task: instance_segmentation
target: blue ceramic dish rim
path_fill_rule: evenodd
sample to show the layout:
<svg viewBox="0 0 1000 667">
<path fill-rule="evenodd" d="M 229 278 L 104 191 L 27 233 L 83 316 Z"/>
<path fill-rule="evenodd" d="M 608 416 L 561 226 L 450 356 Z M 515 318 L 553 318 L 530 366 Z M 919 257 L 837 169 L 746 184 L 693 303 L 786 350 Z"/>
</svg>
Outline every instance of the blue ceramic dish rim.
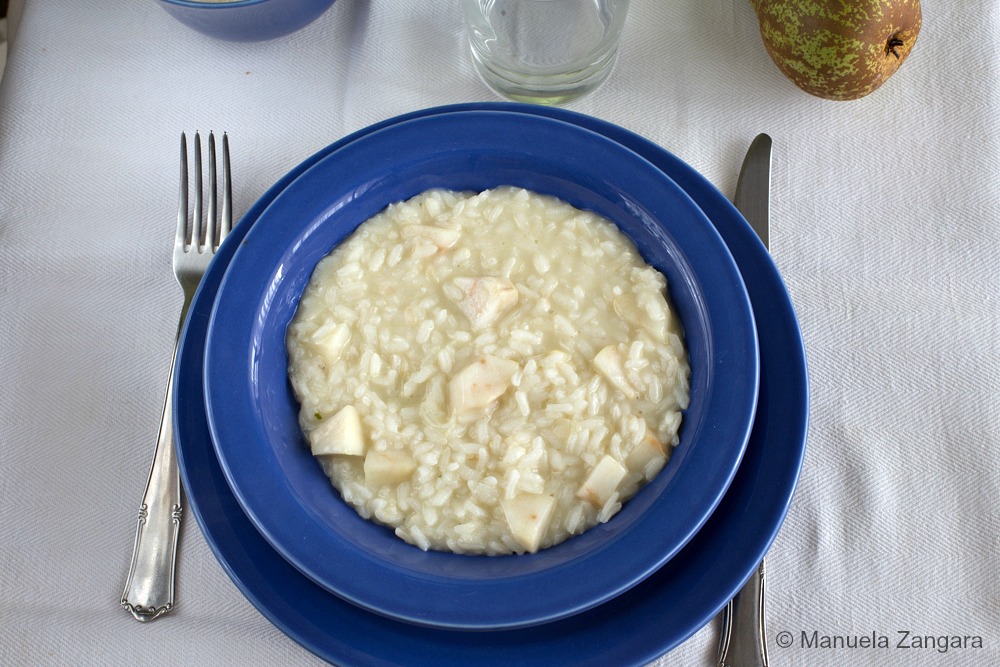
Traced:
<svg viewBox="0 0 1000 667">
<path fill-rule="evenodd" d="M 260 483 L 259 469 L 247 470 L 242 458 L 228 455 L 223 442 L 245 442 L 254 436 L 245 432 L 233 433 L 229 425 L 243 421 L 231 418 L 234 412 L 228 408 L 220 431 L 212 418 L 214 400 L 208 399 L 210 419 L 215 435 L 217 453 L 238 500 L 268 541 L 301 571 L 322 586 L 370 610 L 418 624 L 469 629 L 491 629 L 519 627 L 555 620 L 600 604 L 644 579 L 680 549 L 705 521 L 730 483 L 750 432 L 757 388 L 756 339 L 749 302 L 744 290 L 740 305 L 729 304 L 728 317 L 744 320 L 744 330 L 750 330 L 753 344 L 740 351 L 727 348 L 737 377 L 743 377 L 746 384 L 728 398 L 752 395 L 752 401 L 728 413 L 728 444 L 738 444 L 723 470 L 713 480 L 708 499 L 673 540 L 652 540 L 651 548 L 629 536 L 623 547 L 618 536 L 608 542 L 616 551 L 550 568 L 533 577 L 480 580 L 440 576 L 428 571 L 413 572 L 380 558 L 373 560 L 351 543 L 345 551 L 342 539 L 323 543 L 322 552 L 340 548 L 338 562 L 312 558 L 315 540 L 307 548 L 294 541 L 302 529 L 317 528 L 310 515 L 295 516 L 295 508 L 275 502 L 273 495 L 266 504 L 252 494 L 241 493 L 247 482 Z M 210 327 L 206 369 L 206 396 L 213 396 L 212 367 L 213 350 L 221 360 L 227 350 L 242 349 L 242 342 L 226 336 L 224 344 L 213 344 L 215 319 L 221 309 L 217 302 Z M 540 586 L 551 583 L 563 595 L 557 598 L 531 597 Z M 438 594 L 459 583 L 464 588 L 456 603 Z M 707 219 L 703 220 L 721 250 L 730 261 L 728 250 Z M 575 592 L 568 582 L 582 580 L 581 574 L 590 575 L 589 585 Z M 727 269 L 744 288 L 734 263 L 729 267 L 715 267 L 714 276 Z M 257 248 L 267 245 L 254 238 L 264 232 L 249 233 L 246 240 Z M 234 279 L 241 294 L 249 276 L 245 274 Z M 216 383 L 216 397 L 224 397 L 231 390 Z M 233 270 L 229 269 L 219 294 L 224 295 Z M 217 362 L 217 373 L 229 367 L 230 360 Z M 483 123 L 483 113 L 476 113 L 474 122 Z M 240 266 L 239 250 L 231 266 Z M 653 510 L 667 511 L 653 500 Z M 234 311 L 248 312 L 241 302 Z M 730 409 L 734 405 L 728 400 L 721 400 Z M 525 118 L 518 118 L 522 133 Z M 548 130 L 553 126 L 551 119 L 544 124 Z M 372 586 L 368 582 L 378 579 L 380 585 Z M 457 115 L 447 121 L 462 120 Z"/>
<path fill-rule="evenodd" d="M 300 30 L 314 21 L 331 7 L 335 0 L 237 0 L 230 2 L 211 3 L 188 0 L 157 0 L 158 4 L 175 19 L 201 34 L 220 40 L 238 42 L 260 42 L 279 38 Z"/>
<path fill-rule="evenodd" d="M 763 321 L 761 404 L 744 460 L 719 509 L 671 565 L 609 605 L 615 609 L 602 614 L 604 607 L 537 629 L 489 633 L 426 630 L 368 613 L 320 589 L 275 553 L 241 512 L 213 453 L 202 397 L 202 365 L 207 324 L 214 295 L 235 246 L 270 201 L 323 153 L 312 156 L 267 191 L 245 216 L 206 273 L 182 336 L 175 385 L 174 415 L 181 472 L 192 511 L 213 553 L 234 583 L 266 618 L 299 644 L 321 658 L 343 665 L 389 665 L 424 655 L 438 667 L 465 665 L 471 653 L 477 664 L 569 666 L 607 665 L 609 657 L 619 665 L 644 665 L 676 647 L 711 619 L 742 585 L 772 543 L 788 511 L 803 460 L 808 426 L 808 380 L 804 350 L 793 307 L 772 259 L 737 211 L 706 179 L 664 149 L 639 135 L 598 119 L 562 109 L 501 103 L 480 103 L 425 109 L 400 118 L 455 110 L 502 109 L 556 117 L 590 127 L 634 149 L 671 174 L 711 215 L 747 276 L 752 300 Z M 479 650 L 453 651 L 453 643 L 473 641 Z M 364 130 L 329 146 L 331 152 L 364 134 Z M 696 585 L 682 585 L 693 578 Z"/>
<path fill-rule="evenodd" d="M 192 0 L 157 0 L 161 3 L 190 8 L 213 10 L 220 9 L 228 9 L 238 7 L 244 7 L 265 4 L 282 0 L 228 0 L 224 2 L 211 2 Z"/>
</svg>

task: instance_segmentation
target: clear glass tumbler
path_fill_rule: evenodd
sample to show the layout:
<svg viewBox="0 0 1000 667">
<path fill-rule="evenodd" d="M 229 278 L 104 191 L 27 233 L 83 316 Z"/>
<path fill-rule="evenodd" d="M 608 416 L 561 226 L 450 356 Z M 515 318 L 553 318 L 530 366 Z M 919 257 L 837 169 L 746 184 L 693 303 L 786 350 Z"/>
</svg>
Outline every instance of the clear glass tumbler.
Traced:
<svg viewBox="0 0 1000 667">
<path fill-rule="evenodd" d="M 561 104 L 592 91 L 607 77 L 614 63 L 630 0 L 463 0 L 466 20 L 474 64 L 484 81 L 499 94 L 512 100 L 548 104 Z"/>
</svg>

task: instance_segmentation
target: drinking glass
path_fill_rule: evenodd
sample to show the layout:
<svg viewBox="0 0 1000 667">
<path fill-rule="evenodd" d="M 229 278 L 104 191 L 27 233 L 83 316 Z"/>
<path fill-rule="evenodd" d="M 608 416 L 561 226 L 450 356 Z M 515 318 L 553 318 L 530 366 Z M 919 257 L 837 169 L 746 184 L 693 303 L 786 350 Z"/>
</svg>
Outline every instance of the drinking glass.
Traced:
<svg viewBox="0 0 1000 667">
<path fill-rule="evenodd" d="M 499 94 L 512 100 L 548 104 L 561 104 L 593 91 L 610 73 L 616 58 L 620 37 L 630 0 L 463 0 L 464 10 L 474 65 L 485 82 Z"/>
</svg>

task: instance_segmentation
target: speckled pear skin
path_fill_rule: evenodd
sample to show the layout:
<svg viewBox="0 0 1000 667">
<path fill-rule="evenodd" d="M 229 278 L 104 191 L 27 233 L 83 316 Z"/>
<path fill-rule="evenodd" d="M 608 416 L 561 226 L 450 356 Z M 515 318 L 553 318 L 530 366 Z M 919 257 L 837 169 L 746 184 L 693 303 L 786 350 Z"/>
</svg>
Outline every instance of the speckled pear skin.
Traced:
<svg viewBox="0 0 1000 667">
<path fill-rule="evenodd" d="M 919 0 L 749 0 L 757 15 L 764 44 L 769 54 L 780 70 L 799 87 L 812 95 L 831 100 L 854 100 L 867 95 L 877 89 L 898 69 L 912 49 L 922 25 L 922 14 Z"/>
</svg>

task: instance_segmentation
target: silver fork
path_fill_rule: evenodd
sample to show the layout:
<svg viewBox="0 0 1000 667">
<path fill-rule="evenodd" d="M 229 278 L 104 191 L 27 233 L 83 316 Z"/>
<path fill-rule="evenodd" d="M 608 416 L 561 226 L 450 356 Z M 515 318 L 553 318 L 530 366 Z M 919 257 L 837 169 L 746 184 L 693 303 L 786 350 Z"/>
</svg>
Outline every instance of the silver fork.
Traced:
<svg viewBox="0 0 1000 667">
<path fill-rule="evenodd" d="M 173 606 L 177 549 L 182 515 L 181 485 L 173 438 L 172 403 L 174 366 L 177 350 L 176 341 L 169 372 L 161 423 L 149 475 L 139 509 L 132 560 L 126 584 L 121 599 L 121 605 L 140 621 L 150 621 L 170 611 Z M 222 207 L 219 215 L 216 163 L 216 145 L 214 132 L 210 132 L 208 139 L 208 201 L 204 211 L 201 134 L 197 131 L 194 136 L 194 192 L 193 213 L 189 225 L 187 137 L 181 134 L 180 189 L 177 228 L 173 256 L 173 270 L 184 295 L 177 335 L 178 342 L 193 296 L 215 252 L 232 227 L 232 188 L 228 136 L 224 133 L 222 139 Z"/>
</svg>

